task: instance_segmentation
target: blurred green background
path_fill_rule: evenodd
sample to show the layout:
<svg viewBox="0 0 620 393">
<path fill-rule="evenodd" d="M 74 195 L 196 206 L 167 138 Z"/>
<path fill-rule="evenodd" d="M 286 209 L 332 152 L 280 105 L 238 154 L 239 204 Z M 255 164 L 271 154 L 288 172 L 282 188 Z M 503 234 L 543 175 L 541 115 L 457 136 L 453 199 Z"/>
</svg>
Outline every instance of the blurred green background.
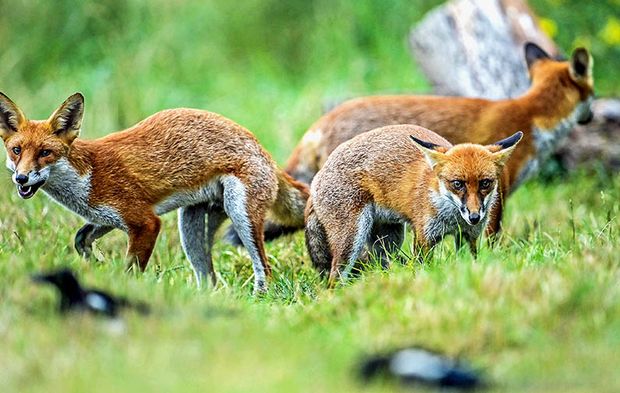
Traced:
<svg viewBox="0 0 620 393">
<path fill-rule="evenodd" d="M 145 391 L 216 392 L 358 392 L 361 386 L 353 377 L 353 368 L 362 353 L 416 342 L 454 354 L 466 355 L 498 382 L 495 392 L 617 392 L 620 381 L 617 371 L 620 324 L 619 250 L 620 178 L 577 175 L 549 186 L 530 181 L 512 196 L 507 206 L 504 237 L 497 248 L 482 247 L 478 260 L 456 252 L 446 240 L 430 264 L 395 265 L 390 271 L 376 269 L 336 291 L 327 290 L 309 264 L 302 233 L 266 246 L 275 274 L 269 298 L 251 298 L 251 266 L 244 251 L 217 242 L 214 255 L 223 288 L 208 294 L 195 291 L 190 265 L 182 254 L 173 213 L 164 217 L 164 225 L 147 272 L 138 277 L 123 274 L 126 237 L 119 230 L 98 242 L 104 263 L 86 263 L 73 250 L 71 239 L 83 220 L 40 195 L 28 201 L 18 199 L 7 172 L 0 179 L 0 284 L 0 392 L 130 392 Z M 79 89 L 87 96 L 83 138 L 93 138 L 131 125 L 161 109 L 182 106 L 204 108 L 224 115 L 251 129 L 282 164 L 295 144 L 329 101 L 370 93 L 426 92 L 430 89 L 409 55 L 406 39 L 409 29 L 440 1 L 388 0 L 249 0 L 237 2 L 219 0 L 83 1 L 0 1 L 0 90 L 15 100 L 30 118 L 46 118 L 68 96 Z M 567 53 L 582 43 L 593 51 L 598 95 L 620 95 L 617 77 L 620 66 L 620 1 L 532 0 L 530 4 L 540 16 L 543 27 Z M 56 318 L 52 290 L 34 287 L 27 277 L 35 271 L 61 266 L 76 268 L 85 283 L 152 304 L 154 312 L 149 319 L 129 313 L 124 332 L 93 318 Z M 395 392 L 393 384 L 367 386 L 364 392 Z"/>
<path fill-rule="evenodd" d="M 252 130 L 281 163 L 308 126 L 318 117 L 325 102 L 371 93 L 425 92 L 429 88 L 410 57 L 406 42 L 407 32 L 427 11 L 442 2 L 434 0 L 409 1 L 399 0 L 368 1 L 320 0 L 250 0 L 235 2 L 201 0 L 101 1 L 12 1 L 0 0 L 0 37 L 4 38 L 0 56 L 0 90 L 16 101 L 30 118 L 45 118 L 72 92 L 83 91 L 87 104 L 83 137 L 91 138 L 126 127 L 161 109 L 182 106 L 202 108 L 223 114 Z M 543 27 L 567 53 L 576 45 L 586 45 L 594 53 L 596 82 L 599 95 L 618 95 L 620 88 L 615 82 L 620 66 L 620 0 L 594 1 L 535 0 L 529 3 L 541 17 Z"/>
</svg>

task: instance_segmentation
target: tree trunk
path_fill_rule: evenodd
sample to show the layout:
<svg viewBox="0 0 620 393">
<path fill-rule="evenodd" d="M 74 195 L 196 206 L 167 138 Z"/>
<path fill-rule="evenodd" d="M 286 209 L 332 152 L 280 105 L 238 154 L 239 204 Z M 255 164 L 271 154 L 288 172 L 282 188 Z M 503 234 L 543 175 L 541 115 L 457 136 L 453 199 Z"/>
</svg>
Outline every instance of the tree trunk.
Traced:
<svg viewBox="0 0 620 393">
<path fill-rule="evenodd" d="M 522 47 L 528 41 L 536 43 L 553 56 L 560 55 L 556 45 L 540 28 L 533 13 L 524 0 L 452 0 L 433 10 L 411 31 L 409 42 L 415 59 L 432 85 L 436 94 L 502 99 L 521 95 L 530 85 Z M 558 156 L 565 167 L 572 169 L 584 162 L 599 162 L 601 158 L 606 166 L 613 168 L 620 166 L 620 100 L 599 100 L 592 106 L 595 117 L 591 125 L 577 127 L 558 152 Z"/>
</svg>

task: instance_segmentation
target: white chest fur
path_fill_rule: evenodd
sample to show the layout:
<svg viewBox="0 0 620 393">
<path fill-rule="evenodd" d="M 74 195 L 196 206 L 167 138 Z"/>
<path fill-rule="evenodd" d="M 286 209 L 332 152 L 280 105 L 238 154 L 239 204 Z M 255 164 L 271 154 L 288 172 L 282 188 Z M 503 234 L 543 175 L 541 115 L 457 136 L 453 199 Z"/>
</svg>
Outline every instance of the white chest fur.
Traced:
<svg viewBox="0 0 620 393">
<path fill-rule="evenodd" d="M 484 215 L 482 220 L 475 225 L 469 225 L 462 217 L 459 211 L 459 207 L 448 197 L 437 192 L 432 192 L 431 197 L 431 202 L 435 208 L 437 214 L 429 217 L 423 229 L 428 242 L 431 246 L 442 240 L 445 236 L 461 234 L 467 238 L 474 239 L 478 237 L 481 233 L 483 228 L 487 226 L 487 214 Z"/>
<path fill-rule="evenodd" d="M 96 224 L 107 225 L 122 229 L 126 229 L 125 223 L 117 210 L 111 207 L 103 205 L 99 206 L 91 206 L 89 203 L 89 197 L 91 190 L 91 173 L 80 176 L 76 170 L 71 166 L 65 158 L 61 159 L 50 168 L 50 174 L 48 179 L 41 189 L 56 201 L 70 210 L 86 219 L 88 221 Z"/>
</svg>

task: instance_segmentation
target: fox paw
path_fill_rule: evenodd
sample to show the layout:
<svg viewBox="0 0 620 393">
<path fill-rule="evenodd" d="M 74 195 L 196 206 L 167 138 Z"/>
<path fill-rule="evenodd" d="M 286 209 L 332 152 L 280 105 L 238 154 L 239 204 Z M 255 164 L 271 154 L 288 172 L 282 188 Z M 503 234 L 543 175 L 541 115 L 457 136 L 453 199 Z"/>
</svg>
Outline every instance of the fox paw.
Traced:
<svg viewBox="0 0 620 393">
<path fill-rule="evenodd" d="M 86 224 L 76 233 L 74 241 L 74 246 L 79 255 L 87 259 L 92 256 L 92 242 L 89 241 L 89 236 L 93 229 L 93 226 L 89 224 Z"/>
</svg>

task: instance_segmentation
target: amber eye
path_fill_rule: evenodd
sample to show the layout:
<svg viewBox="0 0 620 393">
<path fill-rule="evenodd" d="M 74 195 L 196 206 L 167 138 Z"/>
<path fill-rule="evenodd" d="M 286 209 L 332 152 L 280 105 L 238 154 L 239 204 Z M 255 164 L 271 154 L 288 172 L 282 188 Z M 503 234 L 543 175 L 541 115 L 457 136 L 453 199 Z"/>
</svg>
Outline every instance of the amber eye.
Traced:
<svg viewBox="0 0 620 393">
<path fill-rule="evenodd" d="M 453 180 L 450 182 L 452 187 L 456 190 L 462 190 L 464 186 L 464 182 L 460 180 Z"/>
<path fill-rule="evenodd" d="M 46 157 L 50 155 L 52 151 L 45 149 L 40 152 L 40 157 Z"/>
<path fill-rule="evenodd" d="M 16 155 L 20 155 L 21 151 L 21 148 L 18 146 L 12 148 L 12 152 Z"/>
<path fill-rule="evenodd" d="M 491 186 L 492 182 L 492 180 L 490 179 L 484 179 L 479 182 L 479 187 L 482 189 L 487 189 Z"/>
</svg>

